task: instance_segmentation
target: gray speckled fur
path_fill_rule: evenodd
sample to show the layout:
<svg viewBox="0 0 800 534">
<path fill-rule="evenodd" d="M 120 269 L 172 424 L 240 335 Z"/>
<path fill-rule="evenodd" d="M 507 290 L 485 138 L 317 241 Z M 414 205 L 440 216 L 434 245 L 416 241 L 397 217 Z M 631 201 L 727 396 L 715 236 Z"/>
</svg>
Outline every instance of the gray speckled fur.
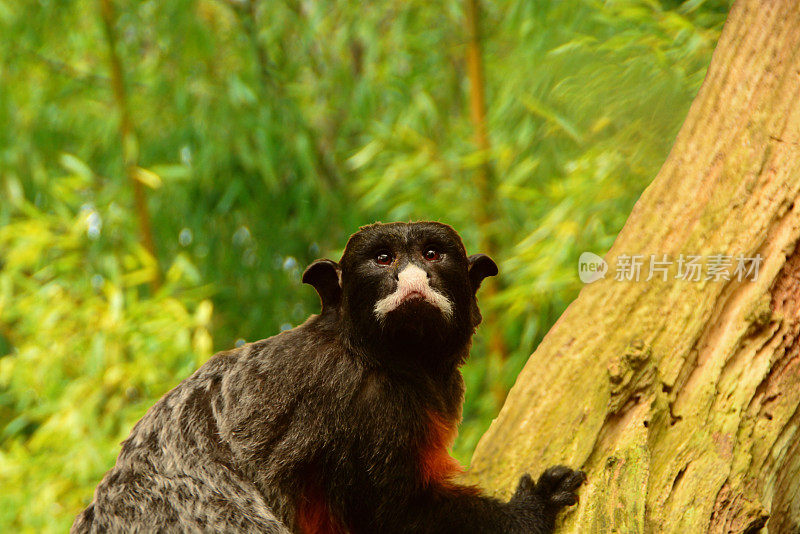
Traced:
<svg viewBox="0 0 800 534">
<path fill-rule="evenodd" d="M 237 431 L 226 424 L 223 415 L 236 399 L 247 395 L 242 382 L 235 377 L 252 364 L 253 344 L 216 356 L 157 402 L 135 426 L 129 438 L 124 442 L 115 466 L 105 476 L 96 489 L 93 503 L 76 518 L 71 532 L 152 532 L 155 524 L 164 532 L 182 531 L 251 532 L 282 534 L 290 532 L 271 510 L 285 509 L 288 503 L 274 495 L 269 504 L 253 482 L 241 472 L 233 450 L 218 437 Z M 262 342 L 259 347 L 269 346 Z"/>
</svg>

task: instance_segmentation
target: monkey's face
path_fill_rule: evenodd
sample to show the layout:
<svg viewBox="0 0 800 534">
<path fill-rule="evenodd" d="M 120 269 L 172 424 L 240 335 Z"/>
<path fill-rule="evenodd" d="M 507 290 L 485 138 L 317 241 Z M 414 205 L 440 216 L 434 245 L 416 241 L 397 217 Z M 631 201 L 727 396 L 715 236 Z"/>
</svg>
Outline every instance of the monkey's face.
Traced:
<svg viewBox="0 0 800 534">
<path fill-rule="evenodd" d="M 366 227 L 351 238 L 341 262 L 344 303 L 351 316 L 357 317 L 363 330 L 378 330 L 388 342 L 405 344 L 438 343 L 454 329 L 462 330 L 473 300 L 468 281 L 468 263 L 461 240 L 450 228 L 432 223 L 392 224 Z"/>
<path fill-rule="evenodd" d="M 451 227 L 439 222 L 374 224 L 364 227 L 350 238 L 337 270 L 337 285 L 341 290 L 341 299 L 337 306 L 350 331 L 380 350 L 381 344 L 403 350 L 439 350 L 445 347 L 460 348 L 467 342 L 481 318 L 474 295 L 482 279 L 497 272 L 494 262 L 485 255 L 467 256 L 461 239 Z M 333 302 L 337 288 L 333 286 L 333 279 L 329 276 L 308 276 L 316 281 L 327 279 L 325 283 L 313 283 L 323 298 L 323 308 L 327 300 Z"/>
</svg>

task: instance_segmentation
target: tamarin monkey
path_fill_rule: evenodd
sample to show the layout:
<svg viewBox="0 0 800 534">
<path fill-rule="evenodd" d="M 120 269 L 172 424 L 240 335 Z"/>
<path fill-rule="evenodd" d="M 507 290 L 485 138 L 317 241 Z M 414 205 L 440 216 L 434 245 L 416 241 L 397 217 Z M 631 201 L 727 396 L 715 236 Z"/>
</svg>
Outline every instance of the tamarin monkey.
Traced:
<svg viewBox="0 0 800 534">
<path fill-rule="evenodd" d="M 576 491 L 585 479 L 584 473 L 561 466 L 548 468 L 536 482 L 524 474 L 508 503 L 482 494 L 477 488 L 458 485 L 452 480 L 460 467 L 448 453 L 460 420 L 465 387 L 459 369 L 468 356 L 472 335 L 481 318 L 475 295 L 483 279 L 498 273 L 495 263 L 486 254 L 467 255 L 459 235 L 448 225 L 432 222 L 369 224 L 349 238 L 340 263 L 325 259 L 310 264 L 302 279 L 318 291 L 323 310 L 299 326 L 275 336 L 218 354 L 158 401 L 135 426 L 123 445 L 115 465 L 97 486 L 92 503 L 75 519 L 71 532 L 153 532 L 198 531 L 321 534 L 426 533 L 551 533 L 559 510 L 578 501 Z"/>
</svg>

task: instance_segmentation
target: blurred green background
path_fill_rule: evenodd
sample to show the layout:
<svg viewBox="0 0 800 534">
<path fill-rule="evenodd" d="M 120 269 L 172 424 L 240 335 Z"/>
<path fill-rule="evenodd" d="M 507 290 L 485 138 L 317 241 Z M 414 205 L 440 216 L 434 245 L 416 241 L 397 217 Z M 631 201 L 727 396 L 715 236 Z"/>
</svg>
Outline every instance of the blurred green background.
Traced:
<svg viewBox="0 0 800 534">
<path fill-rule="evenodd" d="M 529 355 L 580 288 L 575 265 L 582 250 L 605 254 L 639 195 L 657 172 L 700 85 L 729 6 L 728 0 L 543 0 L 484 2 L 477 17 L 486 87 L 470 82 L 466 1 L 369 2 L 210 0 L 137 1 L 83 0 L 0 0 L 0 467 L 0 532 L 65 531 L 119 451 L 119 443 L 153 402 L 218 350 L 266 337 L 301 322 L 320 307 L 313 289 L 299 283 L 303 267 L 320 256 L 338 259 L 347 237 L 361 225 L 375 221 L 430 219 L 451 223 L 463 236 L 469 253 L 489 250 L 501 268 L 497 284 L 479 294 L 485 318 L 464 373 L 467 384 L 464 420 L 454 453 L 464 464 Z M 471 89 L 486 94 L 488 146 L 475 145 L 476 123 L 469 114 Z"/>
</svg>

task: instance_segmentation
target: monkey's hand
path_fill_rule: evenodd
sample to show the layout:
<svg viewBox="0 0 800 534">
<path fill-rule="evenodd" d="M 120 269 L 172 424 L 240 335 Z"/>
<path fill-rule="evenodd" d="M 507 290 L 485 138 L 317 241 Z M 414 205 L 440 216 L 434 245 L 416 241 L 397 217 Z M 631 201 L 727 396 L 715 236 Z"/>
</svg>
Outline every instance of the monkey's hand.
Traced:
<svg viewBox="0 0 800 534">
<path fill-rule="evenodd" d="M 529 474 L 523 475 L 514 494 L 508 504 L 518 510 L 524 516 L 529 516 L 531 520 L 531 532 L 542 533 L 553 532 L 556 514 L 564 507 L 573 505 L 578 502 L 577 490 L 586 480 L 585 472 L 578 470 L 573 470 L 565 466 L 558 465 L 549 468 L 539 477 L 539 481 L 535 483 Z"/>
</svg>

